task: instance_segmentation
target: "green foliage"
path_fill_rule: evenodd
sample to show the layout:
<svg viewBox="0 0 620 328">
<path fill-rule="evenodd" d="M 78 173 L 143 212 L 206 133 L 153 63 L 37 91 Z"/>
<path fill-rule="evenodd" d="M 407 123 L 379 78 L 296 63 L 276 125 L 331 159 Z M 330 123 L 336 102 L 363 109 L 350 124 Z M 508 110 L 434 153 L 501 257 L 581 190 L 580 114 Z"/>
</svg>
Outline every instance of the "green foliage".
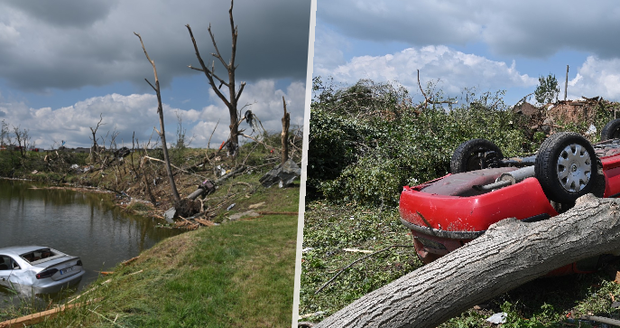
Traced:
<svg viewBox="0 0 620 328">
<path fill-rule="evenodd" d="M 546 77 L 540 76 L 539 79 L 539 84 L 535 91 L 535 98 L 539 104 L 545 104 L 550 103 L 557 99 L 560 89 L 555 75 L 550 74 Z"/>
<path fill-rule="evenodd" d="M 393 209 L 380 212 L 371 207 L 339 206 L 324 204 L 317 201 L 309 204 L 305 215 L 303 246 L 304 250 L 302 267 L 299 314 L 317 313 L 321 311 L 325 313 L 307 319 L 316 322 L 364 295 L 419 267 L 421 263 L 417 260 L 411 242 L 411 237 L 406 234 L 407 229 L 398 221 L 398 212 Z M 378 251 L 394 245 L 400 245 L 404 247 L 395 247 L 369 257 L 364 253 L 344 251 L 345 248 Z M 318 290 L 341 270 L 356 260 L 360 261 L 346 270 L 317 293 Z"/>
<path fill-rule="evenodd" d="M 502 100 L 503 92 L 477 94 L 471 90 L 466 90 L 462 97 L 464 104 L 458 107 L 448 109 L 435 105 L 425 108 L 412 106 L 412 100 L 405 89 L 397 85 L 362 80 L 353 86 L 337 89 L 332 86 L 324 87 L 319 79 L 315 79 L 314 91 L 321 91 L 314 99 L 311 112 L 307 194 L 311 197 L 324 197 L 335 202 L 393 205 L 397 204 L 401 186 L 433 179 L 448 173 L 450 159 L 453 151 L 460 143 L 473 138 L 484 138 L 494 141 L 507 155 L 515 155 L 533 148 L 520 128 L 520 117 L 507 110 Z M 441 100 L 440 91 L 432 99 Z"/>
</svg>

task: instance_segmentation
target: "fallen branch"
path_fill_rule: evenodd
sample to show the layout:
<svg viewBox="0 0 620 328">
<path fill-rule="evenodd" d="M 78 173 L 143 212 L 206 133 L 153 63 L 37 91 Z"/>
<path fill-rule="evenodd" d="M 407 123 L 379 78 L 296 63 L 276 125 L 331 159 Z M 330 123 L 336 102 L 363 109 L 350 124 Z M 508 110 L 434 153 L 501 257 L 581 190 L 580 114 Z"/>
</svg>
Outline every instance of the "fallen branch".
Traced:
<svg viewBox="0 0 620 328">
<path fill-rule="evenodd" d="M 415 247 L 412 245 L 394 245 L 387 247 L 362 257 L 354 261 L 342 269 L 328 281 L 319 288 L 315 293 L 315 295 L 317 294 L 326 287 L 332 282 L 341 274 L 346 270 L 353 266 L 355 264 L 370 257 L 388 250 L 393 248 L 402 247 L 410 248 L 411 247 Z"/>
<path fill-rule="evenodd" d="M 123 262 L 120 263 L 124 266 L 125 266 L 133 262 L 139 258 L 139 255 Z"/>
<path fill-rule="evenodd" d="M 202 179 L 206 179 L 206 177 L 204 177 L 195 173 L 187 171 L 176 166 L 172 164 L 170 164 L 170 166 L 184 173 L 191 175 L 197 176 L 201 178 Z M 146 159 L 159 162 L 166 164 L 166 162 L 162 160 L 145 155 L 143 158 Z"/>
<path fill-rule="evenodd" d="M 21 327 L 36 324 L 44 321 L 54 317 L 59 313 L 68 309 L 82 306 L 101 301 L 102 297 L 97 299 L 88 301 L 84 303 L 71 304 L 67 305 L 60 305 L 59 307 L 49 310 L 36 313 L 10 320 L 6 321 L 0 322 L 0 328 L 11 327 Z"/>
</svg>

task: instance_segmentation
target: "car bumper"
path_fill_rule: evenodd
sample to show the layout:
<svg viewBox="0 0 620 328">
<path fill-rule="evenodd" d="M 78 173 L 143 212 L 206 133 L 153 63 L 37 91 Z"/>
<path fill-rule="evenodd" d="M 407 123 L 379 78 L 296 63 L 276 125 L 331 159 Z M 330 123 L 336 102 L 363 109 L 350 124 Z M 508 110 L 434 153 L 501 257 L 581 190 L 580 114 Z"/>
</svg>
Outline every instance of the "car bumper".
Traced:
<svg viewBox="0 0 620 328">
<path fill-rule="evenodd" d="M 526 221 L 535 221 L 547 218 L 558 214 L 548 201 L 538 181 L 534 178 L 528 178 L 523 181 L 513 185 L 479 195 L 464 197 L 423 192 L 425 188 L 434 183 L 445 183 L 438 179 L 429 184 L 412 187 L 405 186 L 401 195 L 399 211 L 402 223 L 411 230 L 416 250 L 423 262 L 427 263 L 452 251 L 484 233 L 490 225 L 503 219 L 511 217 Z"/>
<path fill-rule="evenodd" d="M 51 294 L 55 293 L 77 286 L 80 282 L 82 278 L 86 271 L 82 269 L 81 271 L 77 273 L 63 279 L 54 281 L 52 280 L 33 285 L 32 289 L 35 294 Z"/>
</svg>

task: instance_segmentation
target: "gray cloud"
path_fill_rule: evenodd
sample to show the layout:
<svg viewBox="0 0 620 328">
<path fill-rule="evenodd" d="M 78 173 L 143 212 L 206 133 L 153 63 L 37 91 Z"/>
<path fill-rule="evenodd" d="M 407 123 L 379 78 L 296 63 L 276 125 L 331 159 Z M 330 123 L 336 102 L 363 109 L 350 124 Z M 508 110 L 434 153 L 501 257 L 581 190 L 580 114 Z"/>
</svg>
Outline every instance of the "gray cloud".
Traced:
<svg viewBox="0 0 620 328">
<path fill-rule="evenodd" d="M 156 62 L 161 83 L 165 87 L 177 76 L 197 73 L 187 68 L 187 64 L 198 65 L 185 24 L 191 24 L 204 59 L 211 63 L 213 48 L 207 30 L 210 22 L 222 55 L 228 60 L 230 44 L 229 1 L 189 0 L 170 2 L 139 0 L 113 2 L 99 1 L 83 5 L 79 2 L 65 0 L 51 2 L 0 1 L 0 78 L 6 80 L 9 86 L 27 91 L 44 92 L 54 88 L 73 89 L 85 86 L 100 86 L 120 81 L 129 80 L 141 86 L 145 85 L 143 78 L 152 78 L 152 71 L 133 32 L 141 33 L 152 60 Z M 253 0 L 236 0 L 234 10 L 235 24 L 239 27 L 237 80 L 250 82 L 262 79 L 281 78 L 304 79 L 306 71 L 310 1 Z M 216 71 L 225 76 L 224 68 L 216 65 Z"/>
<path fill-rule="evenodd" d="M 480 0 L 470 1 L 437 1 L 425 0 L 412 2 L 408 1 L 381 1 L 367 0 L 319 1 L 317 11 L 318 25 L 322 22 L 335 26 L 337 31 L 349 37 L 379 42 L 396 41 L 418 46 L 443 44 L 460 45 L 485 42 L 494 53 L 502 55 L 518 55 L 537 58 L 542 58 L 550 56 L 561 50 L 571 50 L 592 52 L 603 58 L 616 57 L 620 49 L 620 45 L 616 42 L 610 41 L 609 37 L 620 32 L 620 3 L 612 0 L 589 2 L 574 0 L 563 1 L 557 0 L 540 2 L 536 0 L 489 2 Z"/>
<path fill-rule="evenodd" d="M 100 0 L 90 1 L 58 0 L 51 1 L 43 0 L 33 0 L 29 1 L 2 1 L 0 2 L 20 10 L 26 14 L 53 26 L 85 28 L 90 26 L 95 22 L 105 18 L 114 6 L 117 1 Z"/>
</svg>

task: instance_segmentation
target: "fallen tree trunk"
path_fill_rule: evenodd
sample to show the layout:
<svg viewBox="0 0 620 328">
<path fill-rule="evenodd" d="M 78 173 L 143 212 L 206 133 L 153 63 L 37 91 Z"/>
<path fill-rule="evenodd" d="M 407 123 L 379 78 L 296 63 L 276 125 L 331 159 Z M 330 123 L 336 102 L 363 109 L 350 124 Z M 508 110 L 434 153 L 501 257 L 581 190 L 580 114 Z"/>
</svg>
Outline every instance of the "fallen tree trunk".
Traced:
<svg viewBox="0 0 620 328">
<path fill-rule="evenodd" d="M 543 221 L 527 223 L 512 219 L 503 220 L 491 226 L 485 234 L 453 252 L 400 278 L 393 282 L 364 296 L 321 322 L 315 327 L 434 327 L 476 305 L 544 275 L 552 270 L 573 262 L 602 254 L 616 254 L 620 249 L 620 200 L 595 198 L 592 194 L 579 198 L 574 208 L 558 216 Z"/>
</svg>

